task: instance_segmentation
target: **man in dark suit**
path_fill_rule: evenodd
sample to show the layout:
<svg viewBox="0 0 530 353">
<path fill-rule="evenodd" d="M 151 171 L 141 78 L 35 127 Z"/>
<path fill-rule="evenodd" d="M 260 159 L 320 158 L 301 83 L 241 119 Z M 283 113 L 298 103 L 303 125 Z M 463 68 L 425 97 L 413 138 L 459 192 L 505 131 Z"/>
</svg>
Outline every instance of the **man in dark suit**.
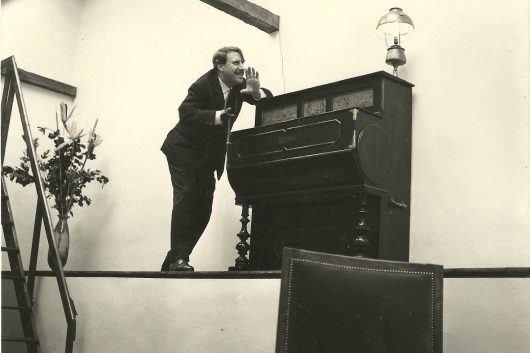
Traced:
<svg viewBox="0 0 530 353">
<path fill-rule="evenodd" d="M 215 185 L 214 170 L 219 180 L 224 169 L 227 135 L 238 115 L 244 101 L 253 105 L 263 97 L 272 96 L 271 92 L 260 87 L 259 73 L 250 67 L 245 70 L 243 53 L 238 47 L 225 47 L 216 51 L 213 56 L 213 68 L 191 85 L 187 95 L 179 108 L 179 122 L 168 134 L 161 149 L 167 158 L 173 189 L 173 206 L 171 222 L 171 248 L 162 265 L 162 271 L 194 271 L 193 267 L 189 265 L 189 256 L 210 220 Z"/>
</svg>

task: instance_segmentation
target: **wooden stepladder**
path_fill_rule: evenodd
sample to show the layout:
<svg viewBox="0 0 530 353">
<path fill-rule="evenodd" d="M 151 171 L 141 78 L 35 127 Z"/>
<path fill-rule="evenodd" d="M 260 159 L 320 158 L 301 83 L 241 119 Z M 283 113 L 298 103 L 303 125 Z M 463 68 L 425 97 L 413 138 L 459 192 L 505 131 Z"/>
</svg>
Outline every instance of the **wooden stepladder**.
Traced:
<svg viewBox="0 0 530 353">
<path fill-rule="evenodd" d="M 24 337 L 2 337 L 2 341 L 25 343 L 27 351 L 33 353 L 40 353 L 41 349 L 37 333 L 32 303 L 41 227 L 43 222 L 54 265 L 54 271 L 57 281 L 67 324 L 67 329 L 65 353 L 73 352 L 73 344 L 76 334 L 76 313 L 73 301 L 70 296 L 62 266 L 53 234 L 53 226 L 50 211 L 45 194 L 43 181 L 39 167 L 24 100 L 22 95 L 19 72 L 13 56 L 1 61 L 2 72 L 5 72 L 5 78 L 1 104 L 1 163 L 3 168 L 7 140 L 12 109 L 16 97 L 29 158 L 38 198 L 29 270 L 26 274 L 24 270 L 20 254 L 13 216 L 4 177 L 2 177 L 1 209 L 2 213 L 1 222 L 6 246 L 2 247 L 2 251 L 7 253 L 11 271 L 2 271 L 2 279 L 13 280 L 17 302 L 17 306 L 1 306 L 6 310 L 18 310 L 20 314 Z"/>
</svg>

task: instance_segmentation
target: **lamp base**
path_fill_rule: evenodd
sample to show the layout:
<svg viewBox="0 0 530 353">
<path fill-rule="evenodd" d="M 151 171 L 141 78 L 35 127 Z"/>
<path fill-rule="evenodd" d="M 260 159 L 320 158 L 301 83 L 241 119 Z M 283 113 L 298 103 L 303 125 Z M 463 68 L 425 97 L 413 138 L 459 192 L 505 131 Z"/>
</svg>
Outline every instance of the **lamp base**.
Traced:
<svg viewBox="0 0 530 353">
<path fill-rule="evenodd" d="M 393 72 L 394 76 L 398 76 L 397 71 L 398 67 L 403 65 L 407 62 L 405 54 L 405 49 L 398 45 L 399 44 L 395 44 L 388 48 L 387 50 L 387 54 L 385 62 L 389 65 L 393 66 L 394 67 L 394 71 Z"/>
</svg>

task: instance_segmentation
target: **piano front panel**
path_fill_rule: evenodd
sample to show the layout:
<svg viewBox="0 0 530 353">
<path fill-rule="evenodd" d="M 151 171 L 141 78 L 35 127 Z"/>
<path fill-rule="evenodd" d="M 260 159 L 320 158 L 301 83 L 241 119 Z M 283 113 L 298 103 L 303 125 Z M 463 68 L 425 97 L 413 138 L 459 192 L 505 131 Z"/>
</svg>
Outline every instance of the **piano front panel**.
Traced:
<svg viewBox="0 0 530 353">
<path fill-rule="evenodd" d="M 279 125 L 276 129 L 242 137 L 235 142 L 235 151 L 239 159 L 249 162 L 253 160 L 266 160 L 282 158 L 278 156 L 289 154 L 290 157 L 301 155 L 305 155 L 325 150 L 326 146 L 335 148 L 334 150 L 347 148 L 347 146 L 340 146 L 341 139 L 341 135 L 345 133 L 342 129 L 343 123 L 337 119 L 329 119 L 300 125 L 290 126 Z M 349 138 L 347 142 L 351 141 L 350 133 L 346 132 Z"/>
<path fill-rule="evenodd" d="M 392 169 L 392 149 L 385 131 L 381 117 L 357 109 L 336 111 L 266 126 L 232 132 L 228 146 L 228 154 L 227 173 L 232 187 L 236 192 L 239 200 L 249 200 L 281 193 L 302 191 L 313 188 L 354 188 L 368 185 L 384 190 L 386 186 L 385 182 Z"/>
<path fill-rule="evenodd" d="M 254 269 L 267 270 L 276 270 L 281 269 L 282 247 L 293 247 L 308 250 L 347 255 L 355 255 L 354 242 L 356 221 L 357 217 L 358 197 L 354 194 L 352 197 L 344 198 L 331 202 L 318 202 L 298 204 L 269 204 L 263 203 L 253 206 L 252 234 L 256 236 L 251 238 L 250 261 Z M 366 225 L 368 229 L 365 235 L 371 245 L 365 255 L 374 258 L 378 258 L 379 240 L 378 236 L 380 217 L 379 211 L 381 200 L 378 196 L 370 196 L 367 201 L 367 214 Z"/>
</svg>

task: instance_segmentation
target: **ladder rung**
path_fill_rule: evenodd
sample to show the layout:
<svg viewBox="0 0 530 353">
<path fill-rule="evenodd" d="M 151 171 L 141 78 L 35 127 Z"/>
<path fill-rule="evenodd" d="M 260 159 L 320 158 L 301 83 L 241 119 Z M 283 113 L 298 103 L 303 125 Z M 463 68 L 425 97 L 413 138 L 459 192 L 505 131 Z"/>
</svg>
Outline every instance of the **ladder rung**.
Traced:
<svg viewBox="0 0 530 353">
<path fill-rule="evenodd" d="M 19 252 L 19 249 L 15 247 L 6 247 L 2 246 L 1 249 L 1 251 L 8 252 Z"/>
<path fill-rule="evenodd" d="M 38 343 L 38 340 L 34 338 L 28 337 L 17 337 L 3 336 L 1 340 L 7 342 L 21 342 Z"/>
<path fill-rule="evenodd" d="M 32 307 L 28 306 L 1 306 L 1 309 L 8 310 L 13 310 L 28 311 L 32 310 Z"/>
<path fill-rule="evenodd" d="M 7 274 L 2 274 L 1 278 L 3 279 L 18 280 L 25 280 L 25 277 L 19 275 Z"/>
</svg>

